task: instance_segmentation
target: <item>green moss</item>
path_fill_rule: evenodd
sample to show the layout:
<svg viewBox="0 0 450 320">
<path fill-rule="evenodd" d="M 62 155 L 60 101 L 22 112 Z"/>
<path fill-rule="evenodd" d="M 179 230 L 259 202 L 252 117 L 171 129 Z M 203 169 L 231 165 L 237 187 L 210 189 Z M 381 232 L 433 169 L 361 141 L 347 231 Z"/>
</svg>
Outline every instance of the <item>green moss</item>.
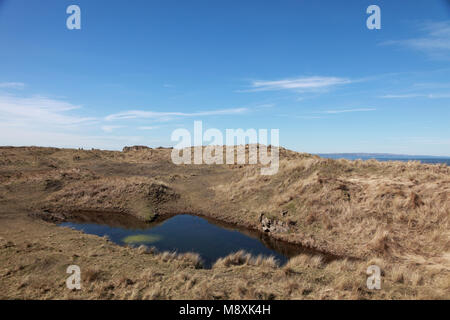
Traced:
<svg viewBox="0 0 450 320">
<path fill-rule="evenodd" d="M 139 235 L 134 235 L 128 236 L 122 239 L 123 242 L 127 244 L 151 244 L 157 242 L 161 240 L 161 236 L 157 235 L 143 234 L 137 234 Z"/>
</svg>

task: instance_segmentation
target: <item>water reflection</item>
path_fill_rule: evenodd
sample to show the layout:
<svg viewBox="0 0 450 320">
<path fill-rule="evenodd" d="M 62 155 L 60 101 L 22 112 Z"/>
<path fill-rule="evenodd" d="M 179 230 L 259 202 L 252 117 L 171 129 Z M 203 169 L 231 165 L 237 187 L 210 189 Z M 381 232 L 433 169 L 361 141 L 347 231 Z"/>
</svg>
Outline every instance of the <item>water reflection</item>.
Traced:
<svg viewBox="0 0 450 320">
<path fill-rule="evenodd" d="M 120 245 L 133 245 L 137 246 L 142 244 L 155 247 L 161 251 L 196 252 L 200 254 L 205 263 L 205 267 L 209 267 L 219 258 L 240 250 L 247 251 L 253 255 L 274 256 L 282 265 L 291 257 L 303 253 L 312 253 L 299 246 L 276 240 L 263 233 L 242 228 L 212 220 L 191 215 L 183 214 L 173 216 L 167 219 L 148 223 L 143 222 L 131 216 L 112 213 L 105 213 L 85 212 L 76 214 L 74 219 L 70 222 L 65 222 L 60 225 L 80 230 L 86 233 L 101 236 L 107 236 L 114 242 Z"/>
</svg>

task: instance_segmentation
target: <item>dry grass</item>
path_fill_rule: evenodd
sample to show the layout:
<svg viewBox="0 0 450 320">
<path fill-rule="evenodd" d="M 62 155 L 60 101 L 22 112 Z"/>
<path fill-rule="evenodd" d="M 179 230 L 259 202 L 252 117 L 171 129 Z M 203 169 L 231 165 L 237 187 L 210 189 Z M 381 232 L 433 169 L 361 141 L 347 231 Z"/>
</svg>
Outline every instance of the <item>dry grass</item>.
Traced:
<svg viewBox="0 0 450 320">
<path fill-rule="evenodd" d="M 154 217 L 156 205 L 177 199 L 177 194 L 164 183 L 158 180 L 141 177 L 131 177 L 129 178 L 102 178 L 93 180 L 77 182 L 73 183 L 50 195 L 46 200 L 46 207 L 50 209 L 57 209 L 63 207 L 75 207 L 79 210 L 94 210 L 127 212 L 143 220 L 150 220 Z"/>
<path fill-rule="evenodd" d="M 240 176 L 230 182 L 214 187 L 218 196 L 225 201 L 232 201 L 239 204 L 256 220 L 260 212 L 264 212 L 280 221 L 291 222 L 290 232 L 286 234 L 278 234 L 274 236 L 287 240 L 299 242 L 339 254 L 363 257 L 375 254 L 405 257 L 410 253 L 419 250 L 420 254 L 439 256 L 449 249 L 450 211 L 450 169 L 444 165 L 431 165 L 414 162 L 390 162 L 334 160 L 303 156 L 293 160 L 281 160 L 279 174 L 268 177 L 259 175 L 257 169 L 250 167 L 240 172 Z"/>
<path fill-rule="evenodd" d="M 431 165 L 414 162 L 391 162 L 332 160 L 280 149 L 280 167 L 277 175 L 261 177 L 259 165 L 176 166 L 171 163 L 169 149 L 145 149 L 123 152 L 28 147 L 24 148 L 0 148 L 0 276 L 1 298 L 170 299 L 185 298 L 202 299 L 450 299 L 450 169 L 444 165 Z M 117 247 L 106 240 L 28 218 L 28 212 L 42 212 L 46 209 L 62 215 L 74 210 L 89 209 L 126 212 L 144 219 L 151 219 L 157 213 L 161 215 L 182 212 L 198 213 L 245 227 L 260 229 L 260 213 L 289 227 L 287 232 L 270 233 L 270 236 L 335 254 L 343 258 L 328 263 L 322 256 L 301 255 L 291 259 L 285 266 L 279 267 L 273 258 L 254 257 L 241 251 L 218 260 L 210 270 L 203 269 L 200 257 L 196 254 L 158 253 L 153 249 L 141 247 L 137 249 Z M 83 292 L 67 292 L 64 284 L 67 264 L 79 264 L 83 271 Z M 365 286 L 367 266 L 374 264 L 380 266 L 382 273 L 382 290 L 371 291 Z"/>
<path fill-rule="evenodd" d="M 218 259 L 213 265 L 213 269 L 220 268 L 226 268 L 232 266 L 259 266 L 269 268 L 274 268 L 278 267 L 278 263 L 276 259 L 272 256 L 268 257 L 259 256 L 255 257 L 248 253 L 242 250 L 231 254 L 225 257 Z"/>
<path fill-rule="evenodd" d="M 84 280 L 88 282 L 95 282 L 101 279 L 102 272 L 100 271 L 102 270 L 88 268 L 87 270 L 83 271 Z"/>
</svg>

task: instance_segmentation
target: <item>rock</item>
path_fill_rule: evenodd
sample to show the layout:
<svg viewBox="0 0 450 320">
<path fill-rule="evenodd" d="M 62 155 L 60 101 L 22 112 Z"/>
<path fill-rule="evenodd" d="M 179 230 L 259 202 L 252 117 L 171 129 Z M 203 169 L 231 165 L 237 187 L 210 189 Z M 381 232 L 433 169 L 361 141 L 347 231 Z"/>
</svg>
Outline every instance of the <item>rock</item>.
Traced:
<svg viewBox="0 0 450 320">
<path fill-rule="evenodd" d="M 285 222 L 273 219 L 271 219 L 265 216 L 262 212 L 259 219 L 260 220 L 261 226 L 263 232 L 279 233 L 283 233 L 288 231 L 289 229 L 288 225 Z"/>
<path fill-rule="evenodd" d="M 140 245 L 138 248 L 138 253 L 141 254 L 145 254 L 149 253 L 149 249 L 148 247 L 144 245 Z"/>
</svg>

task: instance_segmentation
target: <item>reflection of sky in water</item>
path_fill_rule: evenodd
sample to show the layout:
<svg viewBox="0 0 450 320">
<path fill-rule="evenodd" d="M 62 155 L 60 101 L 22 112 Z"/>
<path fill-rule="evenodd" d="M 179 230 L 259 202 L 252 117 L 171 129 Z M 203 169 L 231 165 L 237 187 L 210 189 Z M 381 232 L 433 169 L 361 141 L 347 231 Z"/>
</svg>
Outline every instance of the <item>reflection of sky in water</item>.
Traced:
<svg viewBox="0 0 450 320">
<path fill-rule="evenodd" d="M 240 250 L 244 250 L 254 255 L 274 256 L 278 261 L 282 263 L 286 262 L 286 257 L 282 254 L 265 246 L 260 240 L 249 236 L 235 230 L 226 229 L 215 225 L 199 217 L 188 215 L 179 215 L 169 219 L 158 225 L 145 229 L 135 230 L 88 223 L 74 223 L 70 222 L 62 223 L 61 225 L 84 231 L 86 233 L 101 236 L 107 236 L 114 242 L 121 245 L 129 244 L 138 245 L 143 244 L 156 247 L 159 251 L 196 252 L 201 255 L 207 266 L 209 266 L 219 258 Z"/>
</svg>

